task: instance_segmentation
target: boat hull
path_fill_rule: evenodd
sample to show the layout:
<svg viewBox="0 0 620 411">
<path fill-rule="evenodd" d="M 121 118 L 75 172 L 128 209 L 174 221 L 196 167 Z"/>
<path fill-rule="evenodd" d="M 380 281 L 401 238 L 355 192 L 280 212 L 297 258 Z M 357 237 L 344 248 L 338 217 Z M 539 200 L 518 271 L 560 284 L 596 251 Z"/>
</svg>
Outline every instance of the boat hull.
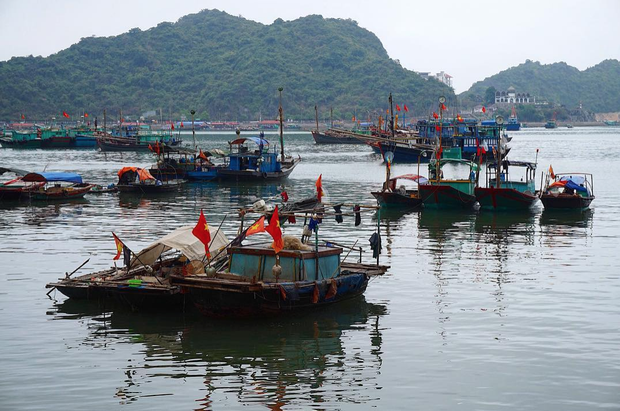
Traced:
<svg viewBox="0 0 620 411">
<path fill-rule="evenodd" d="M 150 193 L 148 194 L 157 193 L 162 193 L 175 191 L 179 189 L 185 182 L 177 182 L 167 181 L 160 185 L 152 184 L 118 184 L 117 187 L 119 192 L 124 193 Z"/>
<path fill-rule="evenodd" d="M 285 166 L 283 164 L 281 171 L 271 172 L 263 172 L 252 170 L 233 170 L 226 168 L 219 168 L 217 171 L 217 180 L 240 181 L 271 181 L 283 179 L 288 177 L 301 160 L 298 159 L 293 159 L 290 163 Z"/>
<path fill-rule="evenodd" d="M 358 144 L 356 145 L 364 144 L 364 141 L 354 137 L 340 136 L 333 136 L 315 131 L 312 131 L 312 136 L 316 144 Z"/>
<path fill-rule="evenodd" d="M 361 295 L 366 289 L 369 277 L 363 273 L 345 275 L 335 278 L 337 291 L 334 297 L 328 295 L 331 285 L 331 280 L 295 282 L 285 282 L 268 285 L 258 284 L 236 285 L 228 287 L 224 284 L 216 280 L 188 278 L 182 281 L 183 290 L 201 313 L 210 317 L 259 317 L 270 316 L 315 309 Z M 315 290 L 315 285 L 318 290 L 318 299 Z"/>
<path fill-rule="evenodd" d="M 560 195 L 542 194 L 540 199 L 545 209 L 552 210 L 582 210 L 588 208 L 595 197 L 593 196 L 585 197 L 578 195 Z"/>
<path fill-rule="evenodd" d="M 514 210 L 524 210 L 528 209 L 537 201 L 538 197 L 532 194 L 521 192 L 512 188 L 502 188 L 488 187 L 490 188 L 477 187 L 475 190 L 475 196 L 481 207 L 481 209 L 490 210 L 503 210 L 507 211 Z"/>
<path fill-rule="evenodd" d="M 75 187 L 55 189 L 54 187 L 43 190 L 33 190 L 24 192 L 24 195 L 35 201 L 64 201 L 82 198 L 95 186 L 90 184 L 86 184 L 79 187 Z"/>
<path fill-rule="evenodd" d="M 370 192 L 377 200 L 381 207 L 408 208 L 422 207 L 423 203 L 422 199 L 419 197 L 418 193 L 402 194 L 398 192 L 383 191 L 381 192 Z"/>
<path fill-rule="evenodd" d="M 445 208 L 459 208 L 468 209 L 473 207 L 476 201 L 475 195 L 469 194 L 448 185 L 428 184 L 430 185 L 419 185 L 420 195 L 422 199 L 425 207 L 442 209 Z"/>
</svg>

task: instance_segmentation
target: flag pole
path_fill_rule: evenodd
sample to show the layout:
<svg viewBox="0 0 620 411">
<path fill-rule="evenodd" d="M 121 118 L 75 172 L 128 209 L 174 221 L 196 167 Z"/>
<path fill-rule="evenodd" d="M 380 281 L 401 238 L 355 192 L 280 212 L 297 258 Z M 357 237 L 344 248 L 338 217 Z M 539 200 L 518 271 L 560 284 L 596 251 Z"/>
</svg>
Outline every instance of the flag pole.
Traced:
<svg viewBox="0 0 620 411">
<path fill-rule="evenodd" d="M 213 238 L 211 240 L 207 246 L 209 250 L 209 254 L 210 254 L 210 247 L 221 228 L 228 215 L 229 214 L 225 214 L 224 217 L 220 223 L 217 230 L 216 231 Z M 208 257 L 207 253 L 206 255 L 205 253 L 205 257 L 207 257 L 207 261 L 209 266 L 210 266 L 212 259 Z M 204 263 L 204 258 L 203 256 L 202 263 Z"/>
</svg>

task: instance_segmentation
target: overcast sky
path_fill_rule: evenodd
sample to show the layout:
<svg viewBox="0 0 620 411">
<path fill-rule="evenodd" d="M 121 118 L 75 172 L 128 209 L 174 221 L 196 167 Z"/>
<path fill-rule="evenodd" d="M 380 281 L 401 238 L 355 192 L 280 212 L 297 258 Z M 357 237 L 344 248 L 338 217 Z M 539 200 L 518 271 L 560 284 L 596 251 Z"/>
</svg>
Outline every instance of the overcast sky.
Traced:
<svg viewBox="0 0 620 411">
<path fill-rule="evenodd" d="M 117 35 L 136 27 L 145 30 L 163 21 L 174 22 L 183 16 L 205 9 L 217 9 L 265 24 L 270 24 L 277 18 L 292 20 L 312 14 L 319 14 L 325 17 L 353 19 L 380 39 L 391 58 L 399 60 L 406 69 L 436 73 L 443 70 L 454 77 L 454 86 L 457 93 L 467 90 L 473 83 L 530 59 L 546 64 L 562 61 L 583 70 L 609 58 L 620 59 L 620 1 L 610 0 L 519 0 L 505 1 L 499 0 L 469 1 L 459 0 L 411 1 L 321 0 L 305 1 L 283 0 L 252 1 L 242 0 L 109 0 L 105 1 L 73 0 L 0 0 L 0 62 L 15 56 L 41 55 L 47 56 L 75 44 L 83 37 Z"/>
</svg>

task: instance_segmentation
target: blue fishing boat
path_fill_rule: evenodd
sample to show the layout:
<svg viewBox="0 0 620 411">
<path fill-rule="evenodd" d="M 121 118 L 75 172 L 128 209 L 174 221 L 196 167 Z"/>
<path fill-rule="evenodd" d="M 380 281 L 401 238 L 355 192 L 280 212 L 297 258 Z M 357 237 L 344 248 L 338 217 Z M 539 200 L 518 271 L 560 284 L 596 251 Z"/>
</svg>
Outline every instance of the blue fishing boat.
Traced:
<svg viewBox="0 0 620 411">
<path fill-rule="evenodd" d="M 277 147 L 271 148 L 269 142 L 262 137 L 242 137 L 229 142 L 230 151 L 226 158 L 226 162 L 225 166 L 216 168 L 216 179 L 221 180 L 252 181 L 271 180 L 275 180 L 288 177 L 293 170 L 301 160 L 298 158 L 293 158 L 289 156 L 279 158 Z M 249 146 L 251 142 L 254 146 Z"/>
<path fill-rule="evenodd" d="M 511 114 L 507 122 L 504 127 L 505 127 L 505 130 L 510 131 L 519 131 L 521 125 L 518 120 L 515 105 L 514 107 L 513 105 Z"/>
<path fill-rule="evenodd" d="M 343 251 L 342 247 L 328 246 L 308 247 L 303 249 L 281 250 L 278 254 L 269 245 L 237 246 L 227 248 L 229 265 L 227 270 L 208 274 L 184 276 L 172 275 L 174 284 L 181 285 L 199 310 L 207 316 L 224 317 L 250 317 L 270 315 L 313 309 L 361 295 L 365 290 L 370 278 L 384 274 L 388 267 L 374 264 L 349 263 L 342 261 L 341 255 Z"/>
<path fill-rule="evenodd" d="M 480 146 L 485 147 L 487 151 L 496 150 L 501 143 L 501 152 L 505 155 L 511 150 L 507 145 L 508 139 L 502 134 L 500 126 L 494 122 L 486 124 L 478 124 L 476 120 L 463 119 L 459 121 L 437 120 L 420 120 L 416 125 L 416 133 L 397 133 L 393 139 L 387 138 L 377 138 L 375 142 L 368 143 L 378 155 L 388 151 L 394 152 L 394 162 L 407 163 L 413 163 L 417 162 L 426 163 L 432 160 L 430 154 L 441 143 L 442 150 L 457 148 L 460 152 L 460 158 L 470 160 L 477 156 Z"/>
</svg>

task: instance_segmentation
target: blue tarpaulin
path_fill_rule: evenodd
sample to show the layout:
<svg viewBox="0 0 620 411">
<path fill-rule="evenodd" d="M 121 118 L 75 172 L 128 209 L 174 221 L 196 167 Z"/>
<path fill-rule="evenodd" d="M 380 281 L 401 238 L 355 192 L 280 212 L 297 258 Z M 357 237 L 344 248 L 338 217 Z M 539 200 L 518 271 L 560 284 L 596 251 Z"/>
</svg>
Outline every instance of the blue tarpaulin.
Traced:
<svg viewBox="0 0 620 411">
<path fill-rule="evenodd" d="M 43 173 L 30 173 L 23 177 L 22 181 L 39 182 L 61 182 L 82 183 L 82 177 L 78 174 L 74 173 L 62 172 L 45 172 Z"/>
</svg>

